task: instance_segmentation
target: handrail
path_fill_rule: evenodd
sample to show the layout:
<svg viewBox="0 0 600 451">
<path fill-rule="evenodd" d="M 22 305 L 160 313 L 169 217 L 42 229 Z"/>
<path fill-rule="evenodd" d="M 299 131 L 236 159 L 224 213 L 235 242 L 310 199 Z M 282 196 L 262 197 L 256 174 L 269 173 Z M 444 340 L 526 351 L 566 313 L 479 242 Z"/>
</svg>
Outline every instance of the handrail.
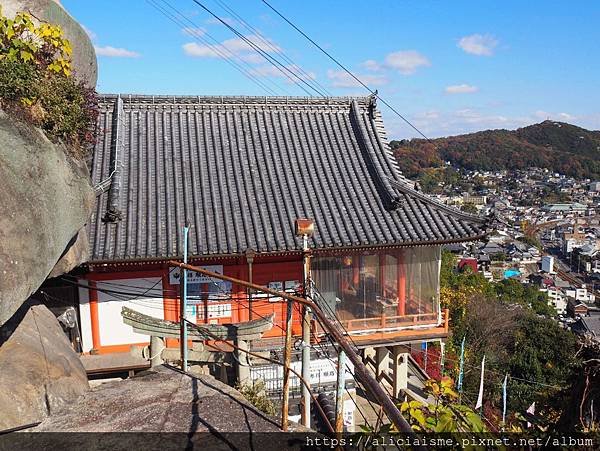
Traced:
<svg viewBox="0 0 600 451">
<path fill-rule="evenodd" d="M 227 345 L 235 350 L 243 352 L 250 356 L 264 360 L 274 364 L 285 366 L 282 362 L 272 359 L 239 347 L 230 341 L 224 340 L 209 332 L 206 328 L 196 324 L 184 318 L 184 322 L 188 323 L 202 332 L 210 336 L 212 335 L 215 341 L 220 341 L 227 342 Z M 308 389 L 312 399 L 316 406 L 319 410 L 323 417 L 327 419 L 327 426 L 331 433 L 336 433 L 333 427 L 323 411 L 315 396 L 310 390 L 310 386 L 304 378 L 296 371 L 292 368 L 288 366 L 287 370 L 297 376 L 303 385 Z M 227 352 L 227 351 L 212 344 L 206 343 L 207 346 L 221 352 Z"/>
<path fill-rule="evenodd" d="M 354 366 L 355 371 L 358 378 L 362 383 L 365 389 L 372 394 L 379 403 L 390 420 L 399 431 L 410 434 L 414 434 L 413 430 L 396 405 L 371 374 L 363 363 L 362 360 L 353 347 L 340 330 L 327 316 L 315 302 L 287 293 L 271 289 L 270 288 L 206 270 L 202 268 L 171 260 L 168 262 L 169 266 L 181 268 L 200 273 L 209 277 L 232 282 L 240 285 L 274 295 L 310 307 L 314 315 L 318 317 L 323 326 L 334 340 L 343 350 Z"/>
</svg>

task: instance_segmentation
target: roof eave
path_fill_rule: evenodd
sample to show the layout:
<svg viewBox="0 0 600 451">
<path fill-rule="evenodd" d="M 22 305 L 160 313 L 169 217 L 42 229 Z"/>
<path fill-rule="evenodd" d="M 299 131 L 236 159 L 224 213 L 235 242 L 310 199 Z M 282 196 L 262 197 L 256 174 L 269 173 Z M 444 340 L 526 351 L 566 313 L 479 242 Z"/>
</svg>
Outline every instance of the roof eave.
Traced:
<svg viewBox="0 0 600 451">
<path fill-rule="evenodd" d="M 489 233 L 487 231 L 481 234 L 472 236 L 450 239 L 427 241 L 413 241 L 398 243 L 372 244 L 353 246 L 337 246 L 322 248 L 314 248 L 310 250 L 314 255 L 344 252 L 358 252 L 367 250 L 394 249 L 412 247 L 424 247 L 466 242 L 475 241 L 486 237 Z M 109 265 L 116 264 L 122 265 L 131 264 L 150 264 L 154 263 L 158 264 L 172 260 L 181 260 L 183 256 L 168 256 L 166 257 L 140 257 L 125 259 L 103 260 L 92 260 L 83 264 L 89 266 Z M 245 253 L 236 253 L 232 254 L 215 254 L 193 255 L 188 257 L 189 261 L 198 260 L 208 260 L 231 259 L 244 258 Z M 303 253 L 302 249 L 292 250 L 257 252 L 256 257 L 267 257 L 290 256 L 296 255 L 301 256 Z"/>
</svg>

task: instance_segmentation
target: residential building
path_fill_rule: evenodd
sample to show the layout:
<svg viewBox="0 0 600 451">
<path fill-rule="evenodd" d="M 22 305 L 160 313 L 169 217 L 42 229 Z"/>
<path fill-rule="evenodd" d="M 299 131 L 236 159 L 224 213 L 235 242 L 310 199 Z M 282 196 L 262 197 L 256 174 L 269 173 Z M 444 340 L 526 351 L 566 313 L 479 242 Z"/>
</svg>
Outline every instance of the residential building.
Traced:
<svg viewBox="0 0 600 451">
<path fill-rule="evenodd" d="M 542 257 L 541 262 L 541 270 L 546 273 L 550 274 L 554 273 L 554 257 L 552 256 L 547 255 Z"/>
<path fill-rule="evenodd" d="M 570 287 L 565 290 L 565 293 L 567 297 L 579 302 L 582 302 L 590 304 L 595 302 L 595 295 L 587 289 L 585 284 L 579 288 L 575 287 Z"/>
<path fill-rule="evenodd" d="M 567 310 L 567 298 L 564 292 L 560 288 L 554 287 L 549 287 L 546 291 L 548 295 L 549 300 L 549 304 L 553 307 L 559 315 L 564 315 Z"/>
</svg>

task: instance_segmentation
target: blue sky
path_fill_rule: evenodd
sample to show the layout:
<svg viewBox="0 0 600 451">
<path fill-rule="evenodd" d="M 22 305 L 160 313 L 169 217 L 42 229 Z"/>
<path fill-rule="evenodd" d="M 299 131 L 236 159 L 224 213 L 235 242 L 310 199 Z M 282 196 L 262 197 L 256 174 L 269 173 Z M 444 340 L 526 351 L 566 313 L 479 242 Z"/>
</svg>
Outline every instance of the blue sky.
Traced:
<svg viewBox="0 0 600 451">
<path fill-rule="evenodd" d="M 496 1 L 304 0 L 300 1 L 270 0 L 272 4 L 342 62 L 431 138 L 491 128 L 516 128 L 549 118 L 573 123 L 590 129 L 600 129 L 600 1 Z M 105 93 L 181 94 L 204 95 L 267 95 L 267 91 L 236 70 L 200 39 L 214 38 L 221 46 L 219 51 L 231 53 L 264 84 L 280 95 L 306 95 L 302 91 L 191 0 L 173 0 L 167 1 L 185 16 L 187 32 L 156 10 L 148 1 L 164 5 L 164 0 L 62 0 L 64 7 L 86 27 L 97 49 L 99 66 L 98 92 Z M 273 55 L 281 59 L 283 53 L 334 95 L 365 95 L 365 91 L 258 0 L 201 0 L 205 5 L 255 42 L 262 43 L 221 5 L 226 4 L 271 42 Z M 381 104 L 389 136 L 396 139 L 414 137 L 416 133 Z"/>
</svg>

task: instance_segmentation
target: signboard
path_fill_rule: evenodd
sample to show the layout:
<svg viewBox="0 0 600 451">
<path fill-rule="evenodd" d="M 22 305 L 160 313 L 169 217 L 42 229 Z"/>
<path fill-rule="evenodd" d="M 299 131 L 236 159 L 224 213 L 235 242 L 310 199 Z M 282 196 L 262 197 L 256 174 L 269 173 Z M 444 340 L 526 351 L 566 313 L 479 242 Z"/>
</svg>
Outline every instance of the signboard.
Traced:
<svg viewBox="0 0 600 451">
<path fill-rule="evenodd" d="M 310 385 L 315 386 L 323 384 L 335 384 L 337 380 L 337 363 L 334 357 L 333 361 L 326 359 L 311 360 L 310 365 Z M 282 388 L 283 374 L 283 368 L 279 365 L 264 365 L 256 367 L 256 366 L 250 368 L 252 380 L 262 379 L 265 383 L 265 388 L 270 391 L 278 390 Z M 348 369 L 348 366 L 352 372 L 354 370 L 353 365 L 348 360 L 344 378 L 346 382 L 353 380 L 353 376 Z M 299 378 L 291 372 L 290 377 L 290 386 L 293 388 L 299 388 L 301 384 Z M 295 361 L 291 363 L 291 368 L 301 374 L 301 361 Z"/>
<path fill-rule="evenodd" d="M 310 365 L 310 381 L 311 385 L 328 384 L 337 382 L 337 359 L 318 359 L 316 360 L 311 360 Z M 291 362 L 291 367 L 300 374 L 302 365 L 300 361 Z M 301 383 L 293 373 L 290 378 L 293 387 L 295 382 L 298 386 Z M 345 381 L 351 380 L 352 376 L 346 367 Z M 351 362 L 346 362 L 348 367 L 353 371 L 353 366 Z"/>
<path fill-rule="evenodd" d="M 202 274 L 187 270 L 187 278 L 188 284 L 198 284 L 216 282 L 221 282 L 221 279 L 211 278 L 206 276 Z M 171 268 L 169 272 L 169 283 L 172 285 L 179 285 L 181 277 L 181 269 L 177 267 L 178 268 Z M 210 265 L 206 266 L 198 266 L 202 269 L 216 273 L 223 274 L 223 265 Z"/>
<path fill-rule="evenodd" d="M 232 304 L 207 304 L 208 316 L 209 319 L 218 318 L 228 318 L 232 316 Z M 198 309 L 198 319 L 204 319 L 205 312 L 205 308 L 201 305 Z"/>
<path fill-rule="evenodd" d="M 282 292 L 284 291 L 288 293 L 295 294 L 296 292 L 301 290 L 302 286 L 298 280 L 289 280 L 287 281 L 272 281 L 267 284 L 268 288 L 278 291 Z M 254 300 L 265 299 L 271 302 L 280 302 L 284 300 L 281 297 L 258 291 L 252 295 Z"/>
</svg>

